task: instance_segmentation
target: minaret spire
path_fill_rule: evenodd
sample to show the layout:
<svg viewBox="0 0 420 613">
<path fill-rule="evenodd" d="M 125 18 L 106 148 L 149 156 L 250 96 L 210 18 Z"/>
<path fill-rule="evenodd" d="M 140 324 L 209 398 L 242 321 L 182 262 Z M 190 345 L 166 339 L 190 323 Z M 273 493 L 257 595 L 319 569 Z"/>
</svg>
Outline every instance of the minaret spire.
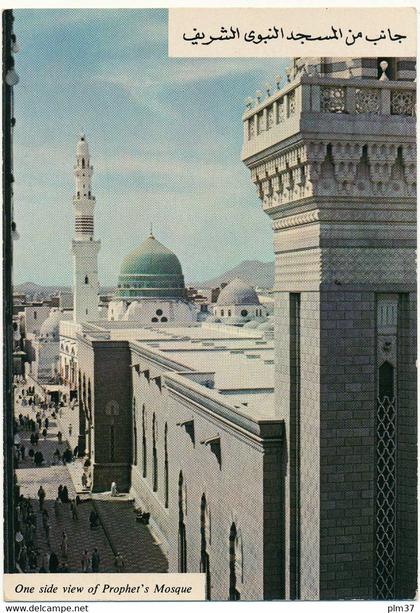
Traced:
<svg viewBox="0 0 420 613">
<path fill-rule="evenodd" d="M 73 199 L 75 219 L 75 236 L 72 246 L 74 261 L 74 320 L 78 322 L 97 319 L 98 315 L 98 288 L 97 257 L 100 247 L 100 242 L 94 240 L 94 216 L 95 198 L 92 193 L 91 181 L 93 173 L 93 167 L 90 163 L 89 147 L 83 130 L 76 148 L 76 163 L 74 167 L 75 183 L 75 194 Z"/>
<path fill-rule="evenodd" d="M 153 224 L 151 221 L 150 227 L 150 231 L 149 238 L 155 238 L 153 234 Z"/>
</svg>

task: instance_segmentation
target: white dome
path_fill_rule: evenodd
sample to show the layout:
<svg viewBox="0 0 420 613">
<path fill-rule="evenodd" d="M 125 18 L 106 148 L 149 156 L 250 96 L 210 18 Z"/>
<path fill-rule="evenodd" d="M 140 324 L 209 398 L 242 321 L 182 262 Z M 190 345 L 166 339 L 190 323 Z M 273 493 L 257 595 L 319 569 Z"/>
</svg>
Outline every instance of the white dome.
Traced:
<svg viewBox="0 0 420 613">
<path fill-rule="evenodd" d="M 40 336 L 46 338 L 46 337 L 56 339 L 58 339 L 59 335 L 59 325 L 60 321 L 67 321 L 73 319 L 73 313 L 68 311 L 62 312 L 64 311 L 56 310 L 51 310 L 48 317 L 42 324 L 40 330 Z"/>
<path fill-rule="evenodd" d="M 217 302 L 218 306 L 258 305 L 260 304 L 258 296 L 255 290 L 249 285 L 239 278 L 236 278 L 231 281 L 221 290 Z"/>
</svg>

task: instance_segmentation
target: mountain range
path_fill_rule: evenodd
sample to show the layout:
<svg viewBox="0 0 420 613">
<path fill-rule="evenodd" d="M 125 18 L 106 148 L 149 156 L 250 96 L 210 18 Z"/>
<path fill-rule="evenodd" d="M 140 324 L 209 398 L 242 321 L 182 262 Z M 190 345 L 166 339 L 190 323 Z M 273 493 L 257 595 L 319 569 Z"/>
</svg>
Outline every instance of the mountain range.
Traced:
<svg viewBox="0 0 420 613">
<path fill-rule="evenodd" d="M 188 282 L 187 285 L 199 288 L 213 288 L 218 287 L 223 283 L 227 283 L 236 277 L 239 277 L 252 286 L 264 288 L 272 288 L 274 281 L 274 262 L 263 262 L 256 260 L 245 260 L 233 268 L 223 273 L 216 277 L 202 281 Z M 68 292 L 72 291 L 71 287 L 58 285 L 45 286 L 29 281 L 14 286 L 13 291 L 16 293 L 23 293 L 29 295 L 35 295 L 47 297 L 61 292 Z M 106 294 L 113 292 L 115 288 L 110 286 L 104 286 L 100 288 L 100 293 Z"/>
</svg>

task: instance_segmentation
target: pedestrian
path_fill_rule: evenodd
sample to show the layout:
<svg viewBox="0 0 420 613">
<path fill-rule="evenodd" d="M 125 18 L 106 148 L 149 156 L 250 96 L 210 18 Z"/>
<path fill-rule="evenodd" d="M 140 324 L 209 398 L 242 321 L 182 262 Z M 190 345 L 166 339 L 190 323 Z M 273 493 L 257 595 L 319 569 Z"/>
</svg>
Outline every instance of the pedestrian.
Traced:
<svg viewBox="0 0 420 613">
<path fill-rule="evenodd" d="M 59 565 L 59 561 L 57 556 L 54 551 L 51 551 L 51 553 L 49 557 L 49 571 L 52 573 L 56 573 Z"/>
<path fill-rule="evenodd" d="M 47 416 L 45 419 L 45 428 L 48 429 L 49 427 L 49 420 Z"/>
<path fill-rule="evenodd" d="M 58 497 L 59 497 L 61 501 L 62 499 L 62 494 L 63 486 L 60 484 L 58 488 Z"/>
<path fill-rule="evenodd" d="M 120 552 L 117 552 L 114 562 L 116 569 L 117 567 L 117 572 L 123 572 L 125 567 L 125 564 L 124 559 Z"/>
<path fill-rule="evenodd" d="M 22 443 L 20 446 L 20 453 L 22 461 L 24 461 L 25 457 L 25 451 L 26 449 L 24 445 Z"/>
<path fill-rule="evenodd" d="M 87 481 L 88 483 L 87 477 L 85 472 L 83 472 L 81 479 L 81 481 L 83 489 L 86 489 L 87 487 Z"/>
<path fill-rule="evenodd" d="M 31 571 L 33 571 L 37 568 L 38 564 L 37 555 L 35 548 L 31 548 L 29 552 L 28 557 L 29 567 Z"/>
<path fill-rule="evenodd" d="M 58 497 L 57 497 L 54 502 L 54 509 L 55 515 L 57 518 L 60 517 L 61 513 L 61 509 L 62 505 L 61 499 Z"/>
<path fill-rule="evenodd" d="M 20 551 L 19 556 L 19 563 L 20 567 L 23 572 L 26 572 L 28 560 L 27 551 L 25 544 L 23 544 Z"/>
<path fill-rule="evenodd" d="M 45 509 L 43 509 L 42 514 L 42 523 L 45 530 L 45 527 L 48 522 L 49 516 L 49 515 L 48 511 Z"/>
<path fill-rule="evenodd" d="M 77 508 L 76 504 L 74 500 L 72 500 L 70 505 L 70 509 L 72 514 L 72 518 L 73 520 L 77 520 L 78 518 Z"/>
<path fill-rule="evenodd" d="M 57 436 L 59 445 L 60 444 L 62 443 L 62 435 L 61 431 L 58 431 Z"/>
<path fill-rule="evenodd" d="M 81 566 L 82 572 L 88 572 L 90 563 L 90 560 L 89 555 L 87 550 L 85 549 L 82 555 L 81 560 Z"/>
<path fill-rule="evenodd" d="M 96 527 L 97 523 L 97 515 L 95 511 L 93 510 L 92 510 L 89 515 L 90 527 L 92 529 Z"/>
<path fill-rule="evenodd" d="M 69 501 L 68 489 L 66 485 L 65 484 L 62 490 L 62 494 L 61 499 L 64 504 L 67 504 Z"/>
<path fill-rule="evenodd" d="M 51 527 L 49 521 L 47 520 L 44 526 L 45 533 L 46 539 L 46 541 L 49 547 L 50 543 L 49 539 L 50 533 L 50 529 Z"/>
<path fill-rule="evenodd" d="M 47 430 L 45 427 L 42 432 L 43 438 L 44 436 L 44 441 L 46 441 L 47 437 Z"/>
<path fill-rule="evenodd" d="M 92 572 L 99 572 L 100 558 L 99 553 L 97 548 L 94 548 L 94 552 L 93 550 L 91 561 L 92 565 Z"/>
<path fill-rule="evenodd" d="M 72 424 L 70 424 L 68 429 L 69 435 L 70 437 L 72 434 Z"/>
<path fill-rule="evenodd" d="M 39 506 L 40 511 L 42 512 L 43 510 L 44 501 L 46 496 L 45 490 L 43 488 L 41 484 L 38 490 Z"/>
<path fill-rule="evenodd" d="M 33 447 L 35 444 L 35 436 L 33 432 L 30 437 L 30 442 Z"/>
<path fill-rule="evenodd" d="M 50 554 L 47 552 L 45 552 L 42 557 L 41 563 L 41 567 L 45 568 L 45 569 L 49 568 L 49 564 Z"/>
<path fill-rule="evenodd" d="M 67 535 L 65 531 L 63 531 L 62 534 L 62 538 L 60 547 L 61 549 L 61 554 L 63 558 L 67 558 L 68 552 L 68 540 Z"/>
<path fill-rule="evenodd" d="M 44 462 L 44 458 L 42 452 L 38 451 L 37 451 L 34 456 L 34 463 L 39 467 Z"/>
</svg>

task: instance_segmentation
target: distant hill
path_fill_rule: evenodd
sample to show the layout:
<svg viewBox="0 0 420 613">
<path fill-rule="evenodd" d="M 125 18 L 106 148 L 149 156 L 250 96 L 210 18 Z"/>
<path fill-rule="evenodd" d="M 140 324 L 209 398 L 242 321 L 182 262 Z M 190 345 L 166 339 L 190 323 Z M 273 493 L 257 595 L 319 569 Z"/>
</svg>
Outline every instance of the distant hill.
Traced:
<svg viewBox="0 0 420 613">
<path fill-rule="evenodd" d="M 274 281 L 274 262 L 264 262 L 253 260 L 245 260 L 235 267 L 216 277 L 204 281 L 187 284 L 200 288 L 212 288 L 220 286 L 223 282 L 227 283 L 236 277 L 239 277 L 251 285 L 266 288 L 272 288 Z"/>
<path fill-rule="evenodd" d="M 23 293 L 31 295 L 36 294 L 48 296 L 49 295 L 58 293 L 59 291 L 68 292 L 72 291 L 70 287 L 62 286 L 43 286 L 33 282 L 25 282 L 20 284 L 13 286 L 13 292 L 18 293 Z"/>
<path fill-rule="evenodd" d="M 186 285 L 202 288 L 213 288 L 218 287 L 223 283 L 227 283 L 236 277 L 240 278 L 254 287 L 268 288 L 272 288 L 274 281 L 274 262 L 263 262 L 255 260 L 245 260 L 233 268 L 216 277 L 203 281 L 190 282 Z M 30 296 L 42 296 L 46 297 L 56 294 L 61 291 L 66 292 L 71 292 L 72 288 L 68 286 L 44 286 L 30 281 L 13 286 L 14 293 L 23 293 Z M 115 287 L 105 286 L 99 289 L 101 294 L 110 294 L 115 291 Z"/>
<path fill-rule="evenodd" d="M 13 293 L 22 293 L 28 295 L 36 295 L 48 297 L 48 296 L 56 294 L 60 292 L 72 292 L 72 288 L 68 286 L 45 286 L 32 282 L 24 282 L 13 287 Z M 103 286 L 105 287 L 100 287 L 99 292 L 102 294 L 112 293 L 115 291 L 115 287 L 107 286 Z"/>
</svg>

